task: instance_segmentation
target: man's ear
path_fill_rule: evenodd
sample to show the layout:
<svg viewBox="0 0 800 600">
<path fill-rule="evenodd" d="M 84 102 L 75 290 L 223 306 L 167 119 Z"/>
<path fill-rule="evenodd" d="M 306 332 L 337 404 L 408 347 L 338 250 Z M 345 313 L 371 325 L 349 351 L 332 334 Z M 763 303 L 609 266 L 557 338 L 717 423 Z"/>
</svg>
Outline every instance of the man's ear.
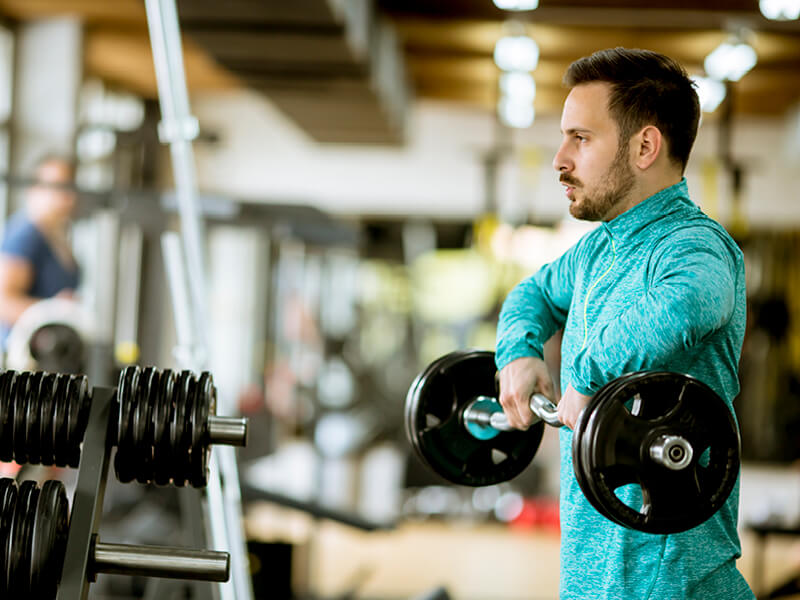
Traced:
<svg viewBox="0 0 800 600">
<path fill-rule="evenodd" d="M 659 129 L 652 125 L 648 125 L 638 132 L 633 138 L 634 146 L 633 150 L 634 154 L 634 164 L 642 170 L 648 169 L 656 160 L 662 151 L 664 144 L 664 139 Z"/>
</svg>

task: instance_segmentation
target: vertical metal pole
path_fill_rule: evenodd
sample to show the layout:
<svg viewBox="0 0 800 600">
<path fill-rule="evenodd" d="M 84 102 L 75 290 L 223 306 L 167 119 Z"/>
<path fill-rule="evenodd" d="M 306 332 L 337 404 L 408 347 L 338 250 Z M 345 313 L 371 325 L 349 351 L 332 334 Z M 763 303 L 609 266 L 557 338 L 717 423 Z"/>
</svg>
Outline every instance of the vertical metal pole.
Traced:
<svg viewBox="0 0 800 600">
<path fill-rule="evenodd" d="M 230 446 L 220 445 L 212 447 L 211 465 L 212 469 L 209 480 L 213 484 L 208 490 L 221 494 L 219 498 L 215 499 L 215 505 L 223 507 L 225 524 L 228 534 L 229 544 L 227 548 L 231 557 L 231 578 L 237 591 L 236 600 L 249 598 L 253 598 L 252 580 L 250 575 L 249 562 L 243 528 L 243 518 L 238 470 L 234 448 Z M 209 493 L 209 507 L 211 507 L 211 493 Z M 218 462 L 218 470 L 214 464 Z"/>
<path fill-rule="evenodd" d="M 188 299 L 178 288 L 183 288 L 185 280 L 182 275 L 170 277 L 177 326 L 182 329 L 186 323 L 178 324 L 182 312 L 192 316 L 189 334 L 178 332 L 179 338 L 189 345 L 178 348 L 185 366 L 196 371 L 202 370 L 208 361 L 207 313 L 205 271 L 204 228 L 197 202 L 195 165 L 191 142 L 198 134 L 197 120 L 190 114 L 175 0 L 145 0 L 145 4 L 158 86 L 162 120 L 158 127 L 161 141 L 170 145 L 181 226 L 189 291 Z M 219 595 L 224 600 L 247 600 L 253 597 L 242 526 L 237 467 L 233 450 L 214 448 L 212 452 L 212 466 L 206 491 L 210 532 L 215 549 L 226 548 L 231 554 L 231 585 L 219 583 Z M 218 405 L 220 414 L 230 414 L 225 397 Z M 224 475 L 214 467 L 214 454 Z M 172 270 L 177 265 L 183 261 L 173 261 Z M 165 241 L 164 248 L 168 248 L 171 242 Z"/>
<path fill-rule="evenodd" d="M 164 258 L 165 273 L 170 292 L 172 303 L 176 335 L 175 357 L 181 365 L 191 365 L 196 368 L 193 354 L 191 350 L 195 343 L 194 331 L 195 331 L 190 312 L 191 306 L 187 292 L 186 276 L 180 242 L 180 236 L 173 232 L 165 232 L 161 237 L 163 260 Z"/>
<path fill-rule="evenodd" d="M 192 304 L 192 314 L 198 338 L 194 351 L 198 353 L 197 363 L 205 364 L 208 345 L 206 337 L 207 309 L 206 304 L 204 228 L 197 202 L 195 165 L 191 141 L 197 136 L 199 129 L 196 119 L 190 115 L 183 65 L 181 42 L 174 0 L 146 0 L 145 4 L 157 79 L 162 120 L 159 126 L 159 138 L 170 146 L 176 189 Z"/>
</svg>

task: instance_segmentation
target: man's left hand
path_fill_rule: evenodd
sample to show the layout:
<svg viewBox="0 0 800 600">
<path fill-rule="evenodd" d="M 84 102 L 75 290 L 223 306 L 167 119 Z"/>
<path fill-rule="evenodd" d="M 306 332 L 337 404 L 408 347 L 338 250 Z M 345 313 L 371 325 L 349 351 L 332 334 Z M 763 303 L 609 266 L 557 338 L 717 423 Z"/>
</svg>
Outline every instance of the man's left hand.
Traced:
<svg viewBox="0 0 800 600">
<path fill-rule="evenodd" d="M 566 426 L 573 430 L 581 412 L 586 406 L 591 398 L 576 391 L 570 383 L 562 395 L 557 407 L 558 418 Z"/>
</svg>

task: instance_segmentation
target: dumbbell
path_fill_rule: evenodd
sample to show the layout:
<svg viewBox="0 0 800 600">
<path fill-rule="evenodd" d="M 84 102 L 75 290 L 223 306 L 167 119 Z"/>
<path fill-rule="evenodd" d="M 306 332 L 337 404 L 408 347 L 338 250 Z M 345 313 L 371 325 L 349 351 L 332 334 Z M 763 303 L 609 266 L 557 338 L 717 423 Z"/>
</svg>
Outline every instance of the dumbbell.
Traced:
<svg viewBox="0 0 800 600">
<path fill-rule="evenodd" d="M 178 372 L 128 366 L 121 373 L 109 421 L 109 440 L 117 448 L 114 463 L 116 475 L 123 484 L 135 480 L 145 483 L 206 486 L 210 444 L 245 445 L 248 422 L 244 419 L 216 415 L 216 392 L 211 375 L 205 371 L 198 377 L 188 371 Z M 0 374 L 0 461 L 78 467 L 92 395 L 86 377 L 42 372 L 22 372 L 6 371 Z"/>
<path fill-rule="evenodd" d="M 572 437 L 572 457 L 576 478 L 588 501 L 603 515 L 622 526 L 652 533 L 674 533 L 695 527 L 713 515 L 730 495 L 738 476 L 740 439 L 734 418 L 725 402 L 707 385 L 689 375 L 667 372 L 639 372 L 620 377 L 600 388 L 578 418 Z M 453 483 L 472 486 L 492 485 L 515 478 L 530 464 L 540 445 L 545 423 L 560 428 L 556 408 L 545 396 L 533 395 L 530 407 L 539 420 L 526 431 L 512 430 L 498 401 L 494 353 L 483 351 L 463 351 L 448 354 L 431 363 L 413 382 L 405 399 L 405 432 L 418 457 L 432 470 Z M 627 484 L 641 486 L 642 506 L 628 506 L 614 492 Z"/>
<path fill-rule="evenodd" d="M 14 479 L 4 478 L 0 480 L 0 598 L 33 598 L 37 600 L 53 600 L 57 596 L 64 561 L 70 520 L 67 496 L 62 482 L 53 480 L 44 482 L 40 489 L 34 481 L 24 481 L 18 486 Z M 214 551 L 101 543 L 96 536 L 89 551 L 88 572 L 84 574 L 88 581 L 94 581 L 99 573 L 151 576 L 221 582 L 228 579 L 230 565 L 228 553 Z"/>
</svg>

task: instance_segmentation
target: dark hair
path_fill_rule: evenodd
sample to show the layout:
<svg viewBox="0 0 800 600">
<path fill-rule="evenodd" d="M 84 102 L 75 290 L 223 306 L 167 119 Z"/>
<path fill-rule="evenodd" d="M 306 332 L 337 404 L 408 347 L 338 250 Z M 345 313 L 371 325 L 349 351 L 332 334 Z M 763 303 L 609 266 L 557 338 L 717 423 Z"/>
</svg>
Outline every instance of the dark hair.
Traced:
<svg viewBox="0 0 800 600">
<path fill-rule="evenodd" d="M 608 82 L 611 86 L 608 109 L 619 127 L 620 143 L 626 142 L 638 131 L 648 125 L 655 125 L 666 139 L 670 158 L 684 170 L 696 137 L 700 116 L 699 100 L 693 83 L 682 66 L 671 58 L 651 51 L 618 47 L 599 51 L 572 63 L 564 76 L 564 83 L 569 89 L 581 84 L 596 82 Z"/>
</svg>

